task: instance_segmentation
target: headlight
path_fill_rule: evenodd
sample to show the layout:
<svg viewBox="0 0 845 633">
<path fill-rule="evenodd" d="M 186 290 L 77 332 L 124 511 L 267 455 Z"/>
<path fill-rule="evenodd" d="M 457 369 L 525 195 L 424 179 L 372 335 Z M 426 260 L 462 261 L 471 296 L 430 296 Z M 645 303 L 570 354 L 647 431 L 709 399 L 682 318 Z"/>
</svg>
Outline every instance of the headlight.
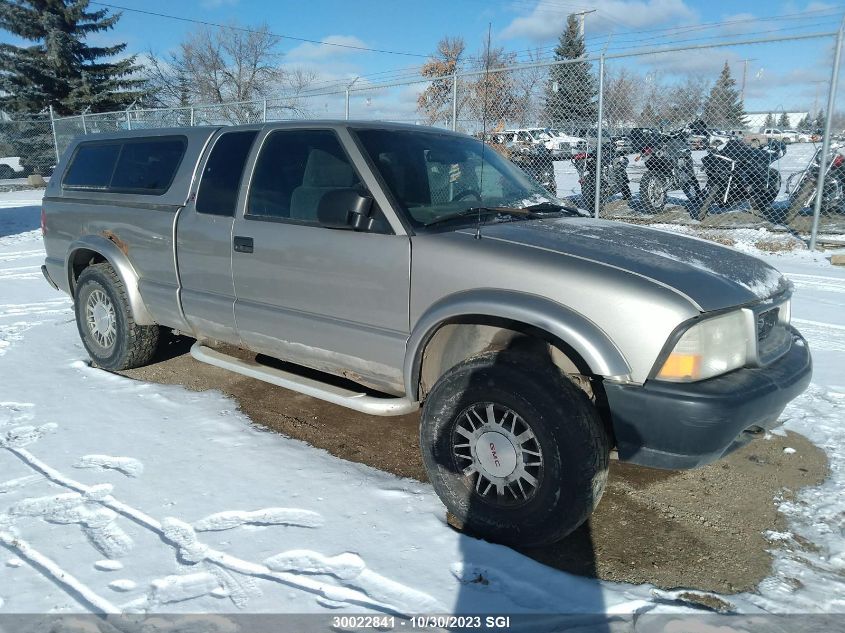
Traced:
<svg viewBox="0 0 845 633">
<path fill-rule="evenodd" d="M 749 344 L 745 316 L 739 310 L 716 317 L 707 319 L 689 328 L 681 337 L 659 371 L 657 379 L 675 382 L 689 382 L 701 380 L 723 374 L 746 364 Z"/>
</svg>

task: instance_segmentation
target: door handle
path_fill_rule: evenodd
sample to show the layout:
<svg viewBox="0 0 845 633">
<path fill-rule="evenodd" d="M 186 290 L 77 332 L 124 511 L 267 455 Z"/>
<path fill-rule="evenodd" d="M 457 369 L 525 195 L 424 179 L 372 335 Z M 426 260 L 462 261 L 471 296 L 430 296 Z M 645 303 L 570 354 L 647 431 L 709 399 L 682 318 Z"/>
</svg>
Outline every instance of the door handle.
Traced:
<svg viewBox="0 0 845 633">
<path fill-rule="evenodd" d="M 254 253 L 254 243 L 252 237 L 240 236 L 234 236 L 233 241 L 233 248 L 235 252 L 246 253 Z"/>
</svg>

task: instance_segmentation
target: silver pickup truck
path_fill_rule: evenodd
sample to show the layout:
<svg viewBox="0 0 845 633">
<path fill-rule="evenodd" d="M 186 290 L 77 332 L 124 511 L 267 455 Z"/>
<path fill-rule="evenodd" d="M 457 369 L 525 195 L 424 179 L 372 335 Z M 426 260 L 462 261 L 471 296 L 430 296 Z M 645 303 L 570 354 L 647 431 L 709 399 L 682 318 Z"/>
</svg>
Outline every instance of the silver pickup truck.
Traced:
<svg viewBox="0 0 845 633">
<path fill-rule="evenodd" d="M 94 363 L 105 370 L 122 370 L 152 361 L 159 339 L 171 330 L 197 339 L 191 351 L 196 359 L 372 415 L 404 415 L 422 407 L 420 438 L 424 462 L 433 487 L 454 517 L 469 533 L 523 547 L 558 540 L 580 525 L 600 501 L 613 451 L 620 460 L 661 468 L 690 468 L 713 461 L 776 425 L 781 411 L 810 383 L 811 359 L 807 343 L 790 324 L 790 283 L 766 263 L 717 244 L 650 229 L 589 218 L 552 196 L 478 139 L 442 130 L 393 124 L 318 121 L 233 127 L 148 130 L 80 137 L 68 148 L 46 190 L 42 216 L 48 282 L 74 297 L 79 334 Z M 247 362 L 232 347 L 257 354 Z"/>
</svg>

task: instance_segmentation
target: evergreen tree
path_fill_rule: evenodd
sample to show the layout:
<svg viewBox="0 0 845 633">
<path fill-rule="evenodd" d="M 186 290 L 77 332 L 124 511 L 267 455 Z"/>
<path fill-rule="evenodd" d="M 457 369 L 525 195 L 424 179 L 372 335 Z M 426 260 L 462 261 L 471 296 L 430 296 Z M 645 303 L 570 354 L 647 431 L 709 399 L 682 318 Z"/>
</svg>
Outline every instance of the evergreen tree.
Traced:
<svg viewBox="0 0 845 633">
<path fill-rule="evenodd" d="M 789 118 L 786 112 L 782 112 L 778 120 L 777 124 L 779 128 L 784 129 L 790 129 L 790 123 Z"/>
<path fill-rule="evenodd" d="M 764 120 L 763 127 L 766 128 L 770 128 L 774 127 L 775 123 L 775 119 L 773 114 L 768 112 Z"/>
<path fill-rule="evenodd" d="M 805 130 L 811 126 L 811 122 L 810 118 L 809 113 L 805 114 L 798 124 L 797 129 L 801 130 Z"/>
<path fill-rule="evenodd" d="M 89 35 L 111 29 L 120 17 L 119 13 L 110 15 L 107 9 L 88 11 L 89 0 L 0 0 L 0 28 L 30 43 L 27 47 L 0 43 L 0 109 L 15 117 L 46 111 L 51 105 L 58 116 L 78 113 L 90 107 L 92 113 L 123 108 L 142 94 L 144 81 L 135 77 L 138 70 L 134 56 L 115 61 L 104 61 L 123 52 L 125 44 L 104 47 L 88 45 L 85 40 Z M 56 161 L 55 152 L 49 126 L 40 126 L 44 132 L 20 136 L 14 153 L 20 155 L 25 168 L 36 173 L 47 174 Z"/>
<path fill-rule="evenodd" d="M 595 123 L 597 115 L 597 89 L 595 79 L 592 74 L 589 62 L 582 61 L 551 66 L 546 88 L 545 103 L 546 117 L 551 127 L 570 129 L 578 127 L 589 127 Z M 585 45 L 579 30 L 579 23 L 575 16 L 569 15 L 565 29 L 559 37 L 559 42 L 554 51 L 554 57 L 556 61 L 577 60 L 585 56 Z"/>
<path fill-rule="evenodd" d="M 744 106 L 737 88 L 735 80 L 731 77 L 729 65 L 726 61 L 724 66 L 707 99 L 704 110 L 704 119 L 708 126 L 712 128 L 729 129 L 743 127 L 745 116 Z"/>
<path fill-rule="evenodd" d="M 133 55 L 119 60 L 105 61 L 124 52 L 126 44 L 103 47 L 88 45 L 85 40 L 89 35 L 112 29 L 122 14 L 110 14 L 108 9 L 88 11 L 89 0 L 0 0 L 0 28 L 33 44 L 22 47 L 0 43 L 0 107 L 8 112 L 25 113 L 39 112 L 52 105 L 57 115 L 68 115 L 78 113 L 89 107 L 92 113 L 124 108 L 143 94 L 144 80 L 136 76 L 140 69 Z"/>
<path fill-rule="evenodd" d="M 817 128 L 823 130 L 825 125 L 826 121 L 824 110 L 820 109 L 817 114 L 812 123 L 812 127 Z"/>
</svg>

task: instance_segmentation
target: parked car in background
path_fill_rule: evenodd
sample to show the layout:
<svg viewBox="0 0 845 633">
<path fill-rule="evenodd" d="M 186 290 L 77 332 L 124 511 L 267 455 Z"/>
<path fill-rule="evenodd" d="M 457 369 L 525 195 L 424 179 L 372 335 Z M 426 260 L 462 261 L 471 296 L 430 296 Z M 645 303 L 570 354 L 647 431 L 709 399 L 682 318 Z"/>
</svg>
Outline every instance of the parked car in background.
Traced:
<svg viewBox="0 0 845 633">
<path fill-rule="evenodd" d="M 794 142 L 795 133 L 787 133 L 779 128 L 766 128 L 758 133 L 746 133 L 743 138 L 744 141 L 753 147 L 758 148 L 763 146 L 772 141 L 776 141 L 783 142 L 788 144 Z"/>
<path fill-rule="evenodd" d="M 809 138 L 806 140 L 802 140 L 802 136 L 797 130 L 789 129 L 783 129 L 782 132 L 782 140 L 789 143 L 808 142 Z"/>
<path fill-rule="evenodd" d="M 308 120 L 239 126 L 174 128 L 82 136 L 71 143 L 48 186 L 42 210 L 46 281 L 72 296 L 79 336 L 94 365 L 110 372 L 144 365 L 154 359 L 159 338 L 172 329 L 194 338 L 194 359 L 370 415 L 405 415 L 422 408 L 419 433 L 422 461 L 434 490 L 462 528 L 476 536 L 523 547 L 559 541 L 586 521 L 603 495 L 612 449 L 621 461 L 669 469 L 692 468 L 713 462 L 779 425 L 780 412 L 809 385 L 813 366 L 808 344 L 790 324 L 791 283 L 767 263 L 718 244 L 643 227 L 591 218 L 555 199 L 495 151 L 485 151 L 477 139 L 441 129 L 376 122 Z M 202 452 L 185 456 L 199 469 Z M 248 484 L 273 487 L 273 481 L 253 481 Z"/>
<path fill-rule="evenodd" d="M 568 144 L 571 152 L 584 151 L 587 147 L 587 142 L 585 138 L 579 136 L 567 134 L 556 128 L 549 128 L 548 133 L 552 135 L 553 138 L 561 142 Z M 564 156 L 564 158 L 568 158 L 572 155 L 568 156 Z"/>
<path fill-rule="evenodd" d="M 525 128 L 521 129 L 510 129 L 497 133 L 501 135 L 505 144 L 511 144 L 518 148 L 525 150 L 534 146 L 541 145 L 547 148 L 551 154 L 552 160 L 562 158 L 569 158 L 571 154 L 571 148 L 568 142 L 553 136 L 546 128 Z"/>
<path fill-rule="evenodd" d="M 21 162 L 21 158 L 17 156 L 0 157 L 0 179 L 9 179 L 19 177 L 23 177 L 25 174 L 25 170 Z"/>
</svg>

